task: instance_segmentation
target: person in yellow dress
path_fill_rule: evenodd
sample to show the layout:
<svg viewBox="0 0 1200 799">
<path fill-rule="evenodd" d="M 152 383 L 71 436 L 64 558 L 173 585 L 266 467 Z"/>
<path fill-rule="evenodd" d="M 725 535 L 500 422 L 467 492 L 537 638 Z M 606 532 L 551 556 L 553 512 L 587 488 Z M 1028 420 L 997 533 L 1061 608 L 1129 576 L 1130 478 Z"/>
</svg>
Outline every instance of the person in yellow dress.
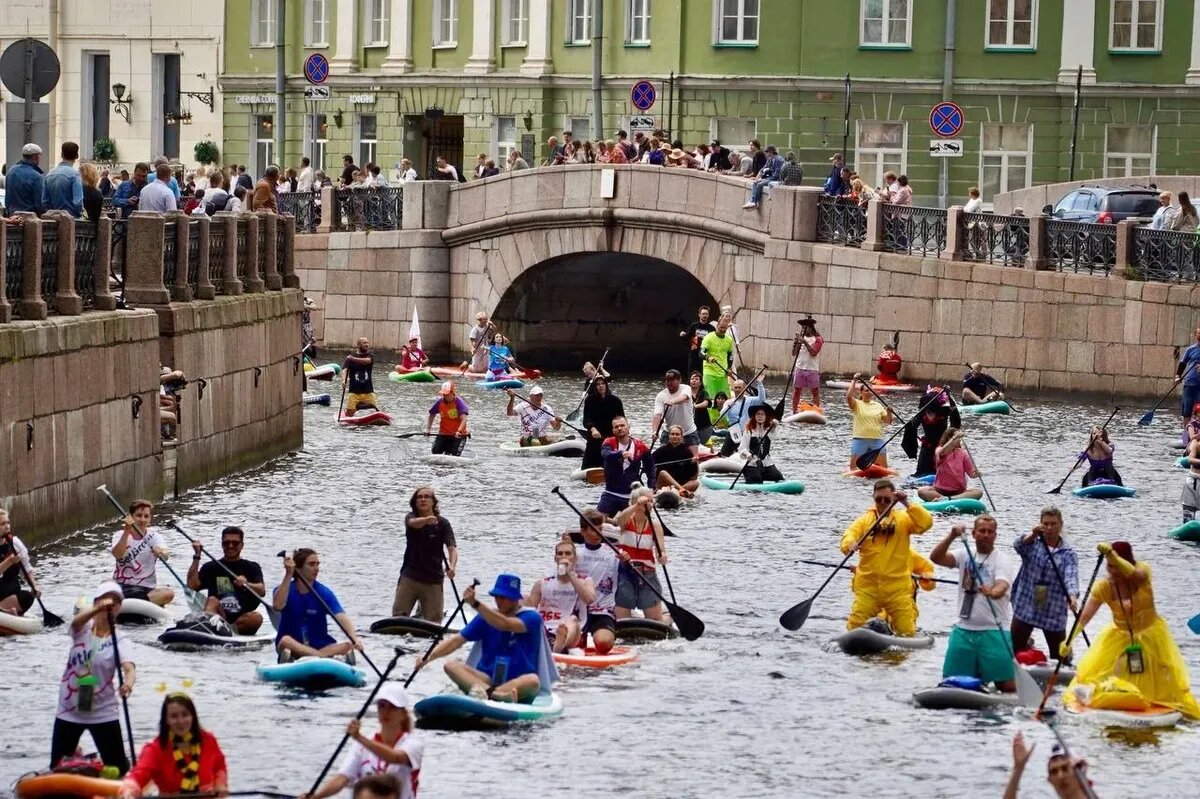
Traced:
<svg viewBox="0 0 1200 799">
<path fill-rule="evenodd" d="M 917 613 L 911 587 L 910 536 L 923 533 L 933 526 L 932 516 L 920 504 L 908 505 L 907 494 L 897 491 L 891 480 L 883 479 L 874 484 L 874 506 L 854 521 L 842 537 L 839 547 L 844 555 L 858 549 L 859 561 L 855 575 L 855 595 L 846 627 L 852 630 L 864 625 L 881 611 L 886 612 L 897 635 L 910 636 L 915 635 Z M 886 511 L 885 516 L 869 537 L 866 533 Z M 905 506 L 905 510 L 896 509 L 893 504 Z"/>
<path fill-rule="evenodd" d="M 919 619 L 919 607 L 916 602 L 918 594 L 918 587 L 925 591 L 932 591 L 937 587 L 933 579 L 935 572 L 934 564 L 925 556 L 914 549 L 910 549 L 909 558 L 909 565 L 910 575 L 913 582 L 912 595 L 915 615 Z M 852 592 L 856 592 L 859 578 L 857 567 L 851 567 L 852 574 L 850 587 Z M 886 611 L 881 610 L 877 616 L 890 626 L 893 621 Z"/>
<path fill-rule="evenodd" d="M 1073 637 L 1092 619 L 1102 605 L 1107 605 L 1112 613 L 1112 621 L 1094 641 L 1077 666 L 1076 675 L 1067 690 L 1071 694 L 1077 685 L 1097 686 L 1112 676 L 1133 684 L 1147 702 L 1177 710 L 1192 718 L 1200 718 L 1200 708 L 1191 692 L 1187 668 L 1165 622 L 1157 613 L 1154 602 L 1150 564 L 1136 561 L 1129 542 L 1118 541 L 1111 544 L 1099 543 L 1098 549 L 1107 561 L 1107 578 L 1098 581 L 1087 600 L 1080 617 L 1080 623 L 1071 637 L 1060 646 L 1060 656 L 1069 656 Z"/>
</svg>

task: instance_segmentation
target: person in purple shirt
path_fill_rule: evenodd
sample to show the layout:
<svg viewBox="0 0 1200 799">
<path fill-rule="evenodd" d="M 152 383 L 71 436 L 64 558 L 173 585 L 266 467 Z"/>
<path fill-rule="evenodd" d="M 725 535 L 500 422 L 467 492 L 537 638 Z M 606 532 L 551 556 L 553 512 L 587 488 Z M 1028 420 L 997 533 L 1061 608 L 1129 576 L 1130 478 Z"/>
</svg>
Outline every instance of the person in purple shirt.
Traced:
<svg viewBox="0 0 1200 799">
<path fill-rule="evenodd" d="M 456 393 L 455 384 L 451 381 L 445 381 L 439 391 L 439 397 L 429 411 L 425 433 L 429 436 L 435 417 L 439 417 L 439 430 L 432 443 L 431 454 L 436 455 L 445 455 L 460 456 L 469 436 L 468 423 L 469 407 Z"/>
</svg>

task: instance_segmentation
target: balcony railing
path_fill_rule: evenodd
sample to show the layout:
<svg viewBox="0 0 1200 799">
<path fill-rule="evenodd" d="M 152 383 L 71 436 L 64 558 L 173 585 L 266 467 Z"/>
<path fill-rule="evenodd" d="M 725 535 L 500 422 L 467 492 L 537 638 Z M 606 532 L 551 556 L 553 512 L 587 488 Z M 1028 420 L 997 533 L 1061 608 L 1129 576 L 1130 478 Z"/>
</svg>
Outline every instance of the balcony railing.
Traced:
<svg viewBox="0 0 1200 799">
<path fill-rule="evenodd" d="M 826 196 L 821 196 L 818 201 L 817 240 L 850 246 L 860 246 L 866 235 L 866 210 L 855 201 Z"/>
<path fill-rule="evenodd" d="M 980 213 L 963 213 L 962 218 L 962 230 L 960 234 L 963 260 L 1010 266 L 1023 266 L 1028 256 L 1030 244 L 1029 218 L 1022 216 L 1008 216 Z"/>
<path fill-rule="evenodd" d="M 946 245 L 946 211 L 942 209 L 886 204 L 882 204 L 882 225 L 883 247 L 886 251 L 934 257 L 939 257 Z"/>
</svg>

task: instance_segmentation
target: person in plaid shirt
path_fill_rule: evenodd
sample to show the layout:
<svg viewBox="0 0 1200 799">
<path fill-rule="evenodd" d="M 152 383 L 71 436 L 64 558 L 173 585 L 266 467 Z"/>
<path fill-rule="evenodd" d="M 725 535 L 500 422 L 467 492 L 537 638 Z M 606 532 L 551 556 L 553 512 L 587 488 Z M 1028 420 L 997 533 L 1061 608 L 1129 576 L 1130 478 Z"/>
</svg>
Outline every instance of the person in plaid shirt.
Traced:
<svg viewBox="0 0 1200 799">
<path fill-rule="evenodd" d="M 1078 614 L 1079 583 L 1076 553 L 1062 536 L 1063 521 L 1061 511 L 1053 506 L 1042 509 L 1039 522 L 1030 533 L 1016 538 L 1014 548 L 1023 563 L 1013 585 L 1012 598 L 1013 618 L 1010 631 L 1016 651 L 1032 648 L 1032 638 L 1035 628 L 1042 631 L 1051 657 L 1055 657 L 1066 635 L 1068 607 Z"/>
</svg>

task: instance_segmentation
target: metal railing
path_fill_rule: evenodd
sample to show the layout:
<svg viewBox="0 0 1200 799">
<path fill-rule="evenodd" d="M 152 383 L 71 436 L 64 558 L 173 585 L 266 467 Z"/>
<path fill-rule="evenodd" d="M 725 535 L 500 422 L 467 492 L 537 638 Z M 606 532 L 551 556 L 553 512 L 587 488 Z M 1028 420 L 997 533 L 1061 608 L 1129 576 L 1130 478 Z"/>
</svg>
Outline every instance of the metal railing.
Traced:
<svg viewBox="0 0 1200 799">
<path fill-rule="evenodd" d="M 163 232 L 164 237 L 163 250 L 163 283 L 168 289 L 175 284 L 177 270 L 176 257 L 177 244 L 176 239 L 176 222 L 172 220 L 165 222 Z"/>
<path fill-rule="evenodd" d="M 818 241 L 842 244 L 850 246 L 860 246 L 866 235 L 866 210 L 854 200 L 846 200 L 829 196 L 821 196 L 818 201 L 817 236 Z"/>
<path fill-rule="evenodd" d="M 981 213 L 962 213 L 961 248 L 963 260 L 1010 266 L 1022 266 L 1028 256 L 1030 232 L 1028 218 L 1023 216 L 1010 216 Z"/>
<path fill-rule="evenodd" d="M 268 226 L 265 219 L 260 219 L 258 227 L 258 247 L 256 255 L 256 263 L 255 267 L 257 277 L 265 283 L 267 270 L 267 260 Z"/>
<path fill-rule="evenodd" d="M 395 230 L 400 228 L 402 221 L 402 205 L 403 188 L 378 187 L 366 188 L 341 188 L 334 191 L 335 215 L 334 220 L 337 230 Z"/>
<path fill-rule="evenodd" d="M 195 220 L 190 220 L 188 224 L 188 241 L 187 245 L 188 257 L 188 268 L 187 283 L 194 289 L 199 285 L 200 268 L 199 259 L 201 238 L 200 233 L 200 224 Z"/>
<path fill-rule="evenodd" d="M 23 277 L 23 232 L 20 226 L 8 224 L 5 252 L 5 295 L 10 304 L 15 304 L 21 297 Z M 7 224 L 1 219 L 0 224 Z"/>
<path fill-rule="evenodd" d="M 248 221 L 244 219 L 238 219 L 236 223 L 237 227 L 236 240 L 236 275 L 243 283 L 247 280 L 248 258 L 247 244 L 248 240 Z"/>
<path fill-rule="evenodd" d="M 319 196 L 317 192 L 310 191 L 308 192 L 287 192 L 279 194 L 277 203 L 279 213 L 285 213 L 293 215 L 296 220 L 296 233 L 315 231 L 319 215 L 317 204 Z"/>
<path fill-rule="evenodd" d="M 939 257 L 946 245 L 946 211 L 942 209 L 896 205 L 884 203 L 882 207 L 882 233 L 884 250 L 892 252 Z"/>
<path fill-rule="evenodd" d="M 1136 274 L 1131 276 L 1139 279 L 1169 282 L 1200 282 L 1200 243 L 1197 233 L 1154 229 L 1139 227 L 1134 229 L 1132 264 Z"/>
<path fill-rule="evenodd" d="M 278 222 L 276 230 L 276 271 L 281 275 L 285 274 L 286 256 L 287 227 L 281 218 Z"/>
<path fill-rule="evenodd" d="M 214 220 L 209 227 L 209 242 L 208 261 L 207 265 L 209 280 L 216 288 L 216 292 L 223 292 L 223 280 L 225 257 L 225 248 L 226 240 L 224 220 Z"/>
<path fill-rule="evenodd" d="M 85 308 L 91 306 L 95 298 L 96 290 L 94 271 L 98 240 L 96 222 L 76 221 L 74 242 L 75 258 L 75 291 L 82 299 Z"/>
<path fill-rule="evenodd" d="M 1064 271 L 1108 274 L 1116 262 L 1116 246 L 1117 226 L 1113 224 L 1100 224 L 1046 219 L 1046 261 L 1055 271 Z"/>
<path fill-rule="evenodd" d="M 57 292 L 58 272 L 58 227 L 57 222 L 45 222 L 42 227 L 41 255 L 42 253 L 41 292 L 43 300 L 52 306 L 54 298 Z"/>
</svg>

